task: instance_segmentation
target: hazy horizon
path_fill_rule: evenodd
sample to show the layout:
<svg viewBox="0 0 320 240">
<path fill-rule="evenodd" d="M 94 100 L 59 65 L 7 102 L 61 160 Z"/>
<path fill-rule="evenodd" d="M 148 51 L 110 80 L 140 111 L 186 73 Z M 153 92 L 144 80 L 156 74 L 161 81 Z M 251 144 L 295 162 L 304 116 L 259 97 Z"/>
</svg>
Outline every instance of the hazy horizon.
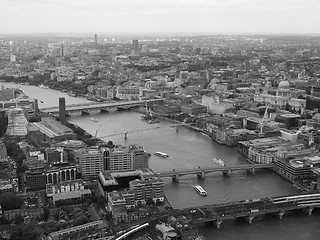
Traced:
<svg viewBox="0 0 320 240">
<path fill-rule="evenodd" d="M 279 34 L 316 35 L 320 34 L 320 29 L 317 25 L 320 20 L 320 2 L 315 0 L 196 0 L 77 0 L 0 0 L 2 12 L 0 16 L 0 34 L 87 34 L 91 33 L 112 34 L 148 34 L 152 33 L 173 34 L 200 34 L 217 35 L 221 34 L 258 35 Z"/>
</svg>

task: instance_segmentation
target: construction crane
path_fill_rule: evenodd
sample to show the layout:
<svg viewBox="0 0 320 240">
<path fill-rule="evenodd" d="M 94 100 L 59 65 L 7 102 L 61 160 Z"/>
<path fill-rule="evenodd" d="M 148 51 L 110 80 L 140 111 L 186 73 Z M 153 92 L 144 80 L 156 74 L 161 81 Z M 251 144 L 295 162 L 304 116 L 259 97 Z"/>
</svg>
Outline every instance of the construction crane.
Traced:
<svg viewBox="0 0 320 240">
<path fill-rule="evenodd" d="M 269 105 L 266 105 L 266 108 L 263 116 L 261 120 L 260 121 L 260 130 L 259 134 L 262 135 L 263 135 L 263 128 L 265 120 L 268 118 L 268 111 Z"/>
</svg>

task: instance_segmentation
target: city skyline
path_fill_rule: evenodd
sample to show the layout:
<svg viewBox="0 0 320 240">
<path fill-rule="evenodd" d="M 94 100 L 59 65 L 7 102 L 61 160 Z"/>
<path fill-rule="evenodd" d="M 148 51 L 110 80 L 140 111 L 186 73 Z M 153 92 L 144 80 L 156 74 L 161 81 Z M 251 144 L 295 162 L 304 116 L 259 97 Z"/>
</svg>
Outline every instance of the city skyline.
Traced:
<svg viewBox="0 0 320 240">
<path fill-rule="evenodd" d="M 120 0 L 116 1 L 106 0 L 44 0 L 0 0 L 1 5 L 5 8 L 0 17 L 1 27 L 0 33 L 80 33 L 89 32 L 106 33 L 110 32 L 125 33 L 155 33 L 159 32 L 168 33 L 246 33 L 259 34 L 277 33 L 320 34 L 320 29 L 316 26 L 320 19 L 318 12 L 320 8 L 320 3 L 315 0 L 286 0 L 282 1 L 270 0 L 159 0 Z"/>
</svg>

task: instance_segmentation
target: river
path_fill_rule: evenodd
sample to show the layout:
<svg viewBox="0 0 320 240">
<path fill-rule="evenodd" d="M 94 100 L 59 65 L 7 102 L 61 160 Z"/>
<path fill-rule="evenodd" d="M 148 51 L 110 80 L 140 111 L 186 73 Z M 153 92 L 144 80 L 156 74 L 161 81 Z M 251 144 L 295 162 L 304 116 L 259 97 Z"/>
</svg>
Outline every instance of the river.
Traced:
<svg viewBox="0 0 320 240">
<path fill-rule="evenodd" d="M 166 170 L 185 168 L 194 168 L 200 166 L 213 166 L 211 159 L 218 156 L 228 165 L 246 164 L 244 157 L 237 153 L 237 149 L 217 144 L 204 134 L 190 130 L 182 126 L 178 127 L 178 131 L 167 122 L 162 122 L 154 124 L 148 124 L 140 118 L 140 114 L 132 111 L 113 111 L 107 113 L 93 112 L 89 115 L 81 116 L 79 112 L 72 115 L 69 121 L 80 126 L 92 134 L 107 141 L 111 140 L 116 144 L 126 145 L 131 144 L 137 144 L 143 146 L 145 150 L 151 153 L 158 151 L 167 153 L 170 157 L 166 158 L 161 158 L 152 154 L 149 161 L 149 167 L 156 172 Z M 179 183 L 173 183 L 170 178 L 164 179 L 165 183 L 164 191 L 167 198 L 174 208 L 180 208 L 197 206 L 241 200 L 283 195 L 296 193 L 295 189 L 286 181 L 274 173 L 268 170 L 259 170 L 254 177 L 244 171 L 234 172 L 231 177 L 226 177 L 219 173 L 207 174 L 205 180 L 199 180 L 194 176 L 182 176 Z M 320 216 L 316 214 L 309 216 L 303 213 L 286 214 L 282 220 L 272 217 L 266 217 L 253 220 L 252 224 L 235 221 L 221 223 L 221 229 L 217 229 L 211 224 L 199 225 L 200 232 L 209 240 L 258 239 L 278 239 L 291 240 L 318 239 L 320 235 Z M 57 106 L 59 97 L 65 97 L 67 105 L 78 103 L 86 103 L 91 102 L 84 98 L 75 98 L 55 90 L 23 85 L 19 87 L 28 95 L 42 101 L 39 108 Z M 202 197 L 191 187 L 196 184 L 202 185 L 208 193 L 208 197 Z M 17 86 L 16 84 L 0 83 L 6 87 Z M 136 131 L 128 134 L 128 138 L 124 140 L 124 132 Z M 90 121 L 91 117 L 97 118 L 98 122 Z"/>
</svg>

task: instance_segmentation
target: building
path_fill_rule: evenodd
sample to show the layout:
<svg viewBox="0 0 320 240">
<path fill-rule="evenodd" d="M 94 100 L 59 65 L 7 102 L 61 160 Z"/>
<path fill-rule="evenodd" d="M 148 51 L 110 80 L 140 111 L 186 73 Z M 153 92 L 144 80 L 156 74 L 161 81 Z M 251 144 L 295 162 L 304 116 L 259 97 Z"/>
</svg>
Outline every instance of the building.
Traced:
<svg viewBox="0 0 320 240">
<path fill-rule="evenodd" d="M 46 184 L 46 193 L 48 197 L 52 197 L 52 195 L 60 193 L 68 192 L 73 191 L 83 190 L 84 188 L 84 183 L 82 179 L 78 179 L 76 180 L 72 180 L 61 182 L 56 184 L 50 183 Z"/>
<path fill-rule="evenodd" d="M 168 224 L 164 223 L 160 223 L 162 224 L 157 224 L 155 228 L 162 234 L 162 238 L 164 239 L 173 240 L 178 240 L 178 235 L 176 231 L 173 227 Z"/>
<path fill-rule="evenodd" d="M 58 193 L 52 195 L 53 204 L 54 206 L 68 204 L 73 204 L 82 203 L 84 200 L 86 198 L 90 196 L 91 196 L 91 190 L 89 189 L 79 189 L 81 190 L 74 191 L 70 191 Z"/>
<path fill-rule="evenodd" d="M 30 125 L 28 128 L 28 139 L 33 143 L 36 145 L 40 145 L 40 146 L 45 143 L 55 143 L 63 141 L 68 140 L 76 139 L 76 134 L 69 128 L 54 119 L 55 118 L 49 117 L 43 117 L 40 122 L 36 122 L 30 123 Z"/>
<path fill-rule="evenodd" d="M 78 240 L 91 239 L 95 239 L 100 238 L 105 236 L 106 224 L 101 220 L 100 220 L 92 222 L 73 227 L 50 233 L 47 238 L 49 240 Z"/>
<path fill-rule="evenodd" d="M 312 173 L 310 163 L 309 165 L 306 159 L 295 159 L 291 160 L 287 159 L 282 159 L 276 162 L 276 169 L 279 174 L 290 181 L 293 182 L 300 180 L 303 180 L 310 179 Z"/>
<path fill-rule="evenodd" d="M 240 141 L 238 145 L 239 154 L 240 153 L 244 155 L 251 161 L 255 163 L 259 163 L 266 164 L 276 162 L 280 159 L 288 158 L 286 157 L 306 156 L 317 151 L 315 148 L 306 148 L 303 144 L 299 143 L 295 143 L 281 137 L 271 137 L 269 138 L 262 138 L 254 139 L 247 141 Z"/>
<path fill-rule="evenodd" d="M 130 148 L 126 146 L 127 147 L 121 146 L 116 146 L 115 148 L 105 149 L 103 153 L 106 167 L 105 170 L 109 170 L 112 172 L 117 171 L 121 171 L 132 170 L 133 168 L 133 160 L 132 156 L 130 152 Z"/>
<path fill-rule="evenodd" d="M 6 161 L 7 157 L 7 151 L 6 146 L 3 141 L 4 140 L 0 139 L 0 160 L 4 160 L 5 159 Z"/>
<path fill-rule="evenodd" d="M 55 184 L 67 181 L 75 180 L 76 178 L 76 166 L 74 165 L 69 165 L 68 161 L 63 163 L 59 163 L 55 164 L 50 167 L 46 168 L 45 173 L 47 179 L 47 183 L 50 184 Z"/>
<path fill-rule="evenodd" d="M 146 203 L 148 199 L 152 199 L 155 203 L 158 202 L 163 202 L 164 200 L 164 196 L 163 189 L 164 185 L 163 180 L 157 177 L 149 177 L 147 178 L 137 179 L 130 182 L 129 184 L 129 188 L 133 190 L 135 193 L 135 198 L 136 204 L 140 203 L 144 204 Z"/>
<path fill-rule="evenodd" d="M 130 86 L 118 86 L 116 90 L 116 96 L 118 99 L 125 100 L 137 100 L 139 99 L 139 95 L 140 91 L 138 87 Z"/>
<path fill-rule="evenodd" d="M 9 193 L 13 193 L 15 188 L 15 187 L 11 182 L 6 180 L 1 180 L 0 178 L 0 195 Z"/>
<path fill-rule="evenodd" d="M 98 176 L 99 172 L 105 170 L 105 166 L 103 154 L 99 149 L 92 149 L 88 148 L 90 149 L 86 149 L 81 153 L 80 160 L 80 170 L 82 174 L 83 179 L 96 179 Z"/>
<path fill-rule="evenodd" d="M 147 168 L 146 169 L 142 169 L 126 171 L 119 171 L 115 172 L 105 171 L 101 171 L 98 176 L 98 188 L 100 195 L 104 196 L 107 199 L 108 192 L 111 192 L 115 190 L 119 190 L 121 189 L 128 188 L 129 186 L 130 181 L 137 179 L 147 178 L 155 176 L 154 172 Z"/>
<path fill-rule="evenodd" d="M 0 109 L 18 108 L 22 108 L 25 111 L 28 118 L 32 116 L 34 116 L 34 114 L 38 112 L 38 102 L 35 98 L 30 98 L 23 93 L 22 90 L 15 88 L 12 88 L 8 89 L 1 89 L 0 92 Z"/>
<path fill-rule="evenodd" d="M 21 108 L 9 108 L 8 111 L 8 123 L 7 130 L 6 134 L 9 136 L 16 137 L 24 137 L 27 135 L 27 131 L 28 121 L 25 115 L 25 113 L 23 109 Z"/>
<path fill-rule="evenodd" d="M 291 110 L 298 111 L 301 113 L 305 112 L 306 106 L 306 100 L 304 99 L 298 99 L 297 97 L 300 95 L 306 94 L 304 90 L 290 88 L 290 84 L 289 81 L 284 80 L 279 83 L 279 84 L 277 89 L 269 89 L 265 88 L 263 93 L 261 93 L 261 94 L 257 92 L 254 96 L 254 101 L 257 102 L 268 104 L 270 106 L 275 107 L 281 109 L 285 109 L 289 107 Z"/>
<path fill-rule="evenodd" d="M 44 171 L 44 168 L 38 168 L 40 169 L 27 170 L 25 173 L 25 177 L 26 189 L 29 190 L 35 191 L 39 190 L 42 190 L 46 188 L 47 181 L 47 177 Z"/>
</svg>

